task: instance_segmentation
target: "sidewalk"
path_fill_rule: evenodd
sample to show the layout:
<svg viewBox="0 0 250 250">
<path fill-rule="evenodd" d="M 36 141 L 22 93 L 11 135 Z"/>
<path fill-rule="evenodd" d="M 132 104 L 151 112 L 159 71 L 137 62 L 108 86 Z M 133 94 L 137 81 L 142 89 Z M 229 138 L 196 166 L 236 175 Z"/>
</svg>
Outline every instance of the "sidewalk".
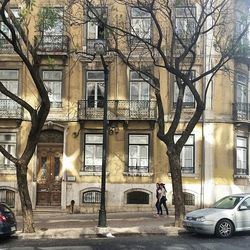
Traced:
<svg viewBox="0 0 250 250">
<path fill-rule="evenodd" d="M 175 236 L 186 231 L 183 229 L 174 227 L 174 215 L 155 217 L 153 213 L 145 212 L 109 213 L 107 215 L 107 227 L 103 228 L 97 227 L 98 223 L 98 214 L 78 214 L 58 213 L 34 212 L 34 217 L 36 232 L 31 234 L 25 234 L 21 232 L 22 228 L 22 217 L 17 215 L 18 230 L 16 234 L 19 238 L 24 239 L 59 238 L 71 238 L 98 237 L 110 237 L 130 235 L 164 234 L 170 236 Z"/>
</svg>

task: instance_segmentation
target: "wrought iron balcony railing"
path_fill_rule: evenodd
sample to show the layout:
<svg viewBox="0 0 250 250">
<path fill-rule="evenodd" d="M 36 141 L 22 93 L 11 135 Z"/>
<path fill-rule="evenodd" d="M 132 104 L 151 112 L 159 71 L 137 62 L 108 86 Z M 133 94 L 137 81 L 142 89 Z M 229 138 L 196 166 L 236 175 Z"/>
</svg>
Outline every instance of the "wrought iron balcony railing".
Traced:
<svg viewBox="0 0 250 250">
<path fill-rule="evenodd" d="M 6 39 L 2 37 L 0 37 L 0 54 L 14 54 L 15 52 L 12 45 L 8 43 Z"/>
<path fill-rule="evenodd" d="M 18 104 L 12 100 L 8 99 L 1 99 L 0 102 L 0 118 L 3 119 L 16 119 L 20 120 L 23 119 L 23 107 L 22 107 Z"/>
<path fill-rule="evenodd" d="M 86 50 L 87 53 L 91 54 L 95 54 L 96 52 L 95 45 L 98 44 L 103 44 L 104 50 L 105 51 L 107 50 L 106 45 L 107 47 L 107 41 L 104 39 L 87 39 Z"/>
<path fill-rule="evenodd" d="M 157 116 L 157 110 L 156 101 L 148 100 L 141 101 L 137 101 L 115 100 L 108 100 L 107 107 L 108 105 L 108 120 L 156 120 Z M 103 100 L 92 100 L 82 100 L 78 101 L 78 120 L 103 120 L 103 104 L 104 106 Z"/>
<path fill-rule="evenodd" d="M 233 106 L 233 119 L 236 121 L 250 121 L 250 104 L 248 103 L 234 103 Z"/>
<path fill-rule="evenodd" d="M 38 51 L 42 53 L 47 53 L 64 54 L 68 53 L 69 47 L 69 37 L 65 35 L 46 35 L 42 36 L 35 36 L 35 46 L 38 46 Z"/>
</svg>

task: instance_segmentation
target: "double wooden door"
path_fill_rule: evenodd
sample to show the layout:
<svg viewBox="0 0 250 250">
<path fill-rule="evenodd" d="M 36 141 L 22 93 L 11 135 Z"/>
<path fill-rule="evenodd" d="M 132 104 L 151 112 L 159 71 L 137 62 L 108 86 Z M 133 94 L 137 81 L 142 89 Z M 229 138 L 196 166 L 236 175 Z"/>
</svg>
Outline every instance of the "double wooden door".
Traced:
<svg viewBox="0 0 250 250">
<path fill-rule="evenodd" d="M 52 146 L 44 145 L 42 146 L 38 146 L 38 166 L 37 171 L 38 169 L 37 176 L 37 206 L 61 206 L 61 185 L 62 177 L 61 179 L 62 169 L 61 163 L 62 157 L 62 146 Z"/>
</svg>

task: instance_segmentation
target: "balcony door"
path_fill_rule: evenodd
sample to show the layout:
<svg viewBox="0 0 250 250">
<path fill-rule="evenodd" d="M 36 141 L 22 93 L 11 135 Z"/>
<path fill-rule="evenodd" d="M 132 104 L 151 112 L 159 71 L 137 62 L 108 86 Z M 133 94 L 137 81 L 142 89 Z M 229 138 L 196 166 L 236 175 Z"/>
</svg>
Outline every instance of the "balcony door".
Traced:
<svg viewBox="0 0 250 250">
<path fill-rule="evenodd" d="M 61 206 L 61 187 L 62 157 L 63 150 L 62 146 L 48 145 L 38 145 L 38 166 L 37 171 L 38 169 L 37 176 L 37 206 Z"/>
<path fill-rule="evenodd" d="M 148 116 L 149 112 L 149 97 L 150 87 L 148 83 L 142 78 L 141 78 L 137 72 L 131 71 L 130 74 L 130 116 L 136 118 L 142 116 Z"/>
</svg>

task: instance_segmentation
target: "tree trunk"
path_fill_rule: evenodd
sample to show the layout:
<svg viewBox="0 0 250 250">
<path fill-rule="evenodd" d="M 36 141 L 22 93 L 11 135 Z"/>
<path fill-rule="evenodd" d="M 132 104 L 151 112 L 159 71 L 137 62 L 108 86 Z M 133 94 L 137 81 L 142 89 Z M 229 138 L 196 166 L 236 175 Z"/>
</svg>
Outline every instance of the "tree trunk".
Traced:
<svg viewBox="0 0 250 250">
<path fill-rule="evenodd" d="M 27 176 L 27 166 L 24 164 L 19 164 L 21 165 L 17 165 L 16 170 L 18 188 L 21 202 L 23 221 L 23 232 L 26 233 L 31 233 L 35 232 L 34 226 L 33 215 L 32 205 L 28 189 Z"/>
<path fill-rule="evenodd" d="M 167 151 L 170 167 L 172 183 L 175 212 L 175 226 L 178 227 L 182 227 L 182 223 L 184 218 L 185 212 L 184 198 L 183 194 L 182 183 L 182 179 L 180 163 L 180 155 L 174 151 L 175 152 L 171 152 Z"/>
</svg>

